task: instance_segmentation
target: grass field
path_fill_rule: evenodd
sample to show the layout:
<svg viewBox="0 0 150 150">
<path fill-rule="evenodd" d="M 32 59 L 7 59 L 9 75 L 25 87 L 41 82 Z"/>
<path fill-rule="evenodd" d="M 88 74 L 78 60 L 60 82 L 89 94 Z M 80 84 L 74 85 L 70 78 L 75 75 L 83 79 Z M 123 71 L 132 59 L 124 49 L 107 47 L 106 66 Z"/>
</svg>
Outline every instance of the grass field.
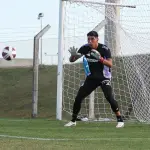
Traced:
<svg viewBox="0 0 150 150">
<path fill-rule="evenodd" d="M 31 117 L 32 107 L 32 77 L 33 73 L 32 68 L 9 68 L 11 69 L 6 68 L 2 69 L 1 67 L 0 72 L 0 117 L 10 117 L 29 118 Z M 56 70 L 56 66 L 53 66 L 49 67 L 44 67 L 40 68 L 39 77 L 39 87 L 38 108 L 38 117 L 50 118 L 54 119 L 56 114 L 55 110 L 56 106 Z"/>
<path fill-rule="evenodd" d="M 96 123 L 84 122 L 79 122 L 77 126 L 68 128 L 63 126 L 65 122 L 61 121 L 56 121 L 45 119 L 37 119 L 33 120 L 29 119 L 0 119 L 0 149 L 3 150 L 92 150 L 114 150 L 112 149 L 119 150 L 150 150 L 150 143 L 149 145 L 150 140 L 149 131 L 150 125 L 134 124 L 129 124 L 127 123 L 125 128 L 119 129 L 115 129 L 115 123 L 102 123 L 94 122 Z"/>
<path fill-rule="evenodd" d="M 116 123 L 78 122 L 77 127 L 72 127 L 68 128 L 64 127 L 65 121 L 56 121 L 56 110 L 55 112 L 56 104 L 56 66 L 49 67 L 40 68 L 39 77 L 39 90 L 38 113 L 38 119 L 31 119 L 32 89 L 32 68 L 22 68 L 4 69 L 0 69 L 0 109 L 0 150 L 85 150 L 125 150 L 150 150 L 150 137 L 149 133 L 150 125 L 146 124 L 142 124 L 134 123 L 131 124 L 127 123 L 124 129 L 115 129 Z"/>
</svg>

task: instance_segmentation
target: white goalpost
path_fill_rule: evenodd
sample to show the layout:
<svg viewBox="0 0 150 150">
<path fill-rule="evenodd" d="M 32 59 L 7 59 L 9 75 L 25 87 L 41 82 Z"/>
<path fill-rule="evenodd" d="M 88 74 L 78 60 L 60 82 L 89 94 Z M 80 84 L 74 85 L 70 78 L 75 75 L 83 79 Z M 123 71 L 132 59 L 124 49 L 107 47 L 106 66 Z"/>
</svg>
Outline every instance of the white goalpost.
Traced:
<svg viewBox="0 0 150 150">
<path fill-rule="evenodd" d="M 150 10 L 150 2 L 147 0 L 132 1 L 128 0 L 60 0 L 59 19 L 58 65 L 57 80 L 57 100 L 56 119 L 62 120 L 62 112 L 64 111 L 71 115 L 74 100 L 78 90 L 85 77 L 84 71 L 82 63 L 82 58 L 73 64 L 69 62 L 69 55 L 68 48 L 74 46 L 78 48 L 87 42 L 86 39 L 86 34 L 93 29 L 99 33 L 100 40 L 99 42 L 107 45 L 110 49 L 113 57 L 112 78 L 111 84 L 113 88 L 114 95 L 119 104 L 121 112 L 124 118 L 130 120 L 138 120 L 142 122 L 150 122 L 150 108 L 149 110 L 150 102 L 150 75 L 149 71 L 150 67 L 150 16 L 149 12 Z M 87 97 L 83 102 L 80 114 L 78 115 L 87 117 L 91 120 L 113 120 L 115 117 L 103 95 L 100 88 L 98 88 Z"/>
</svg>

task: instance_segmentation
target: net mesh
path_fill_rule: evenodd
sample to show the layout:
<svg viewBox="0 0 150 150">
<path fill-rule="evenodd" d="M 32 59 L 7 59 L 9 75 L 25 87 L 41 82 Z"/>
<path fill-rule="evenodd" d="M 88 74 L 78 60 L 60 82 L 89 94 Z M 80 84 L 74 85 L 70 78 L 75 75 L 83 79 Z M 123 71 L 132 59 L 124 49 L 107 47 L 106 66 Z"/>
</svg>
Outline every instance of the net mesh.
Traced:
<svg viewBox="0 0 150 150">
<path fill-rule="evenodd" d="M 128 0 L 105 0 L 107 1 L 99 0 L 100 1 L 93 0 L 89 1 L 85 0 L 80 1 L 70 0 L 64 2 L 64 59 L 63 88 L 63 109 L 71 115 L 74 100 L 78 90 L 85 78 L 82 62 L 81 58 L 77 62 L 70 64 L 68 60 L 70 55 L 68 51 L 69 47 L 74 46 L 78 48 L 87 42 L 86 39 L 86 34 L 92 30 L 104 20 L 106 21 L 106 25 L 98 31 L 100 39 L 100 43 L 106 44 L 110 49 L 113 57 L 112 78 L 112 85 L 115 98 L 118 102 L 120 107 L 121 112 L 125 119 L 133 120 L 137 119 L 142 122 L 146 122 L 150 120 L 150 112 L 149 108 L 150 104 L 150 93 L 149 95 L 150 87 L 150 76 L 149 72 L 150 68 L 150 35 L 150 2 L 147 0 L 133 0 L 132 2 Z M 94 93 L 94 114 L 96 118 L 109 118 L 114 119 L 115 117 L 108 103 L 105 99 L 103 93 L 99 87 Z M 80 115 L 89 116 L 89 106 L 90 96 L 83 101 L 81 110 Z M 116 1 L 119 6 L 115 6 Z M 131 6 L 136 6 L 136 8 L 131 8 Z"/>
</svg>

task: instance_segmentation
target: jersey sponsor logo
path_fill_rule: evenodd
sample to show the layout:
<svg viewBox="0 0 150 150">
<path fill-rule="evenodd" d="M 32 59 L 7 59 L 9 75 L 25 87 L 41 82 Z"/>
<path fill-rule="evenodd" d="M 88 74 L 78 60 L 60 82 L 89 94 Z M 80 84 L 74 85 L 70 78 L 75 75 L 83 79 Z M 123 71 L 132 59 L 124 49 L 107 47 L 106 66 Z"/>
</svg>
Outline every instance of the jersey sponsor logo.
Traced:
<svg viewBox="0 0 150 150">
<path fill-rule="evenodd" d="M 99 60 L 87 58 L 87 61 L 90 62 L 98 62 Z"/>
</svg>

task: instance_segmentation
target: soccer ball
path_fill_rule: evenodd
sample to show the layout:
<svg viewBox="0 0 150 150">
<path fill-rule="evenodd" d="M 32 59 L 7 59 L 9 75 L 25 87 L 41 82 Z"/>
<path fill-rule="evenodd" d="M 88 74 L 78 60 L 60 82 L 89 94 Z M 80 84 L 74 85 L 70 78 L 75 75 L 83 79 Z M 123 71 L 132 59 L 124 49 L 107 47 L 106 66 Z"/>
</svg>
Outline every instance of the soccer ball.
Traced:
<svg viewBox="0 0 150 150">
<path fill-rule="evenodd" d="M 2 50 L 2 56 L 5 60 L 9 61 L 15 58 L 16 56 L 16 52 L 15 48 L 8 46 L 6 47 Z"/>
</svg>

